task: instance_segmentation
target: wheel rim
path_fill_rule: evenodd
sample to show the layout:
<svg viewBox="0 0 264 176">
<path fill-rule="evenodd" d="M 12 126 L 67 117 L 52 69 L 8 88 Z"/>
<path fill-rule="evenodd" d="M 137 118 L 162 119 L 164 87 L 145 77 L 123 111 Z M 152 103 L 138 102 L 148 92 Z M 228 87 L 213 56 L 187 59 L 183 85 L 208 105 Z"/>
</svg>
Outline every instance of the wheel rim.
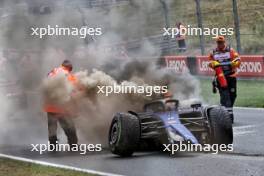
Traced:
<svg viewBox="0 0 264 176">
<path fill-rule="evenodd" d="M 119 131 L 118 124 L 119 123 L 115 122 L 112 127 L 111 130 L 111 135 L 110 142 L 111 144 L 115 144 L 116 143 L 118 139 L 118 135 Z"/>
</svg>

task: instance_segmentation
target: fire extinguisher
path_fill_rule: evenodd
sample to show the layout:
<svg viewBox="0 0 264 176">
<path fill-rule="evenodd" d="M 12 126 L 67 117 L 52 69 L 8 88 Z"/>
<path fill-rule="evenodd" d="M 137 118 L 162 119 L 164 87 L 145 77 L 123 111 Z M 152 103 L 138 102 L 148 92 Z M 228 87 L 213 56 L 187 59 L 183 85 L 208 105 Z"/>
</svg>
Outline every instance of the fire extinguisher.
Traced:
<svg viewBox="0 0 264 176">
<path fill-rule="evenodd" d="M 216 77 L 219 83 L 221 88 L 226 88 L 228 86 L 227 81 L 224 74 L 223 70 L 221 66 L 217 66 L 219 67 L 215 67 L 215 69 Z"/>
</svg>

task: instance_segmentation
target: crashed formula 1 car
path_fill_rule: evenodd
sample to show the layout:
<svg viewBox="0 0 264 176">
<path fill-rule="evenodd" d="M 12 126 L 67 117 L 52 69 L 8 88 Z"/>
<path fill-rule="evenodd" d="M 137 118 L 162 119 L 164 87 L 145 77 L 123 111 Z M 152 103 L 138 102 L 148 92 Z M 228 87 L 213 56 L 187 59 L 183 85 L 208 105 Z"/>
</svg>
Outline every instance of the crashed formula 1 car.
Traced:
<svg viewBox="0 0 264 176">
<path fill-rule="evenodd" d="M 191 104 L 187 107 L 181 107 L 178 100 L 172 99 L 166 100 L 160 99 L 144 105 L 143 112 L 134 112 L 130 111 L 126 113 L 116 113 L 112 121 L 109 132 L 109 146 L 112 153 L 124 157 L 131 156 L 135 151 L 140 150 L 141 146 L 162 146 L 162 144 L 174 144 L 181 141 L 184 142 L 190 142 L 194 144 L 232 144 L 233 138 L 232 122 L 229 113 L 224 107 L 218 106 L 209 106 L 203 107 L 201 103 L 195 103 Z"/>
</svg>

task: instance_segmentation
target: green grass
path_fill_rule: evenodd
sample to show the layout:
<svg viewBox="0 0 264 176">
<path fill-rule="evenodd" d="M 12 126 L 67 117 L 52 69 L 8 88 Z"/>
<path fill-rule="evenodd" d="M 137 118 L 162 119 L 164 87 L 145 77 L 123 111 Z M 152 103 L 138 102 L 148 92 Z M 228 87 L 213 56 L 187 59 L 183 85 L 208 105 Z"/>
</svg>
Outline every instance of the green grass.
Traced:
<svg viewBox="0 0 264 176">
<path fill-rule="evenodd" d="M 3 176 L 92 176 L 92 174 L 90 174 L 79 172 L 62 169 L 55 168 L 53 167 L 43 166 L 41 165 L 28 163 L 14 160 L 0 158 L 0 175 Z"/>
<path fill-rule="evenodd" d="M 237 97 L 236 101 L 235 106 L 246 107 L 264 107 L 264 80 L 238 80 L 237 88 L 238 87 L 237 93 Z M 213 94 L 212 91 L 211 83 L 211 79 L 203 78 L 205 79 L 200 79 L 201 94 L 204 100 L 209 103 L 212 104 L 219 104 L 219 94 Z"/>
</svg>

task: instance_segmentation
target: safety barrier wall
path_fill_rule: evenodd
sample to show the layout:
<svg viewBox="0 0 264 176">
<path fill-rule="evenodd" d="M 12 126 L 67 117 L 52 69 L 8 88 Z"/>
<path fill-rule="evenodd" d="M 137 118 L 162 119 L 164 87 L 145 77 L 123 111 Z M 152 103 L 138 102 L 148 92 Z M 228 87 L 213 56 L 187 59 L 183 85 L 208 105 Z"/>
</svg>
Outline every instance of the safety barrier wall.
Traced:
<svg viewBox="0 0 264 176">
<path fill-rule="evenodd" d="M 193 57 L 183 56 L 164 56 L 163 59 L 165 66 L 170 69 L 175 71 L 177 73 L 181 73 L 185 71 L 189 71 L 191 74 L 205 76 L 210 76 L 214 74 L 214 71 L 208 66 L 209 62 L 208 57 L 206 56 L 197 56 Z M 239 69 L 238 70 L 238 76 L 241 77 L 264 77 L 264 56 L 262 55 L 242 55 L 241 57 L 240 55 L 241 61 L 241 65 Z"/>
</svg>

